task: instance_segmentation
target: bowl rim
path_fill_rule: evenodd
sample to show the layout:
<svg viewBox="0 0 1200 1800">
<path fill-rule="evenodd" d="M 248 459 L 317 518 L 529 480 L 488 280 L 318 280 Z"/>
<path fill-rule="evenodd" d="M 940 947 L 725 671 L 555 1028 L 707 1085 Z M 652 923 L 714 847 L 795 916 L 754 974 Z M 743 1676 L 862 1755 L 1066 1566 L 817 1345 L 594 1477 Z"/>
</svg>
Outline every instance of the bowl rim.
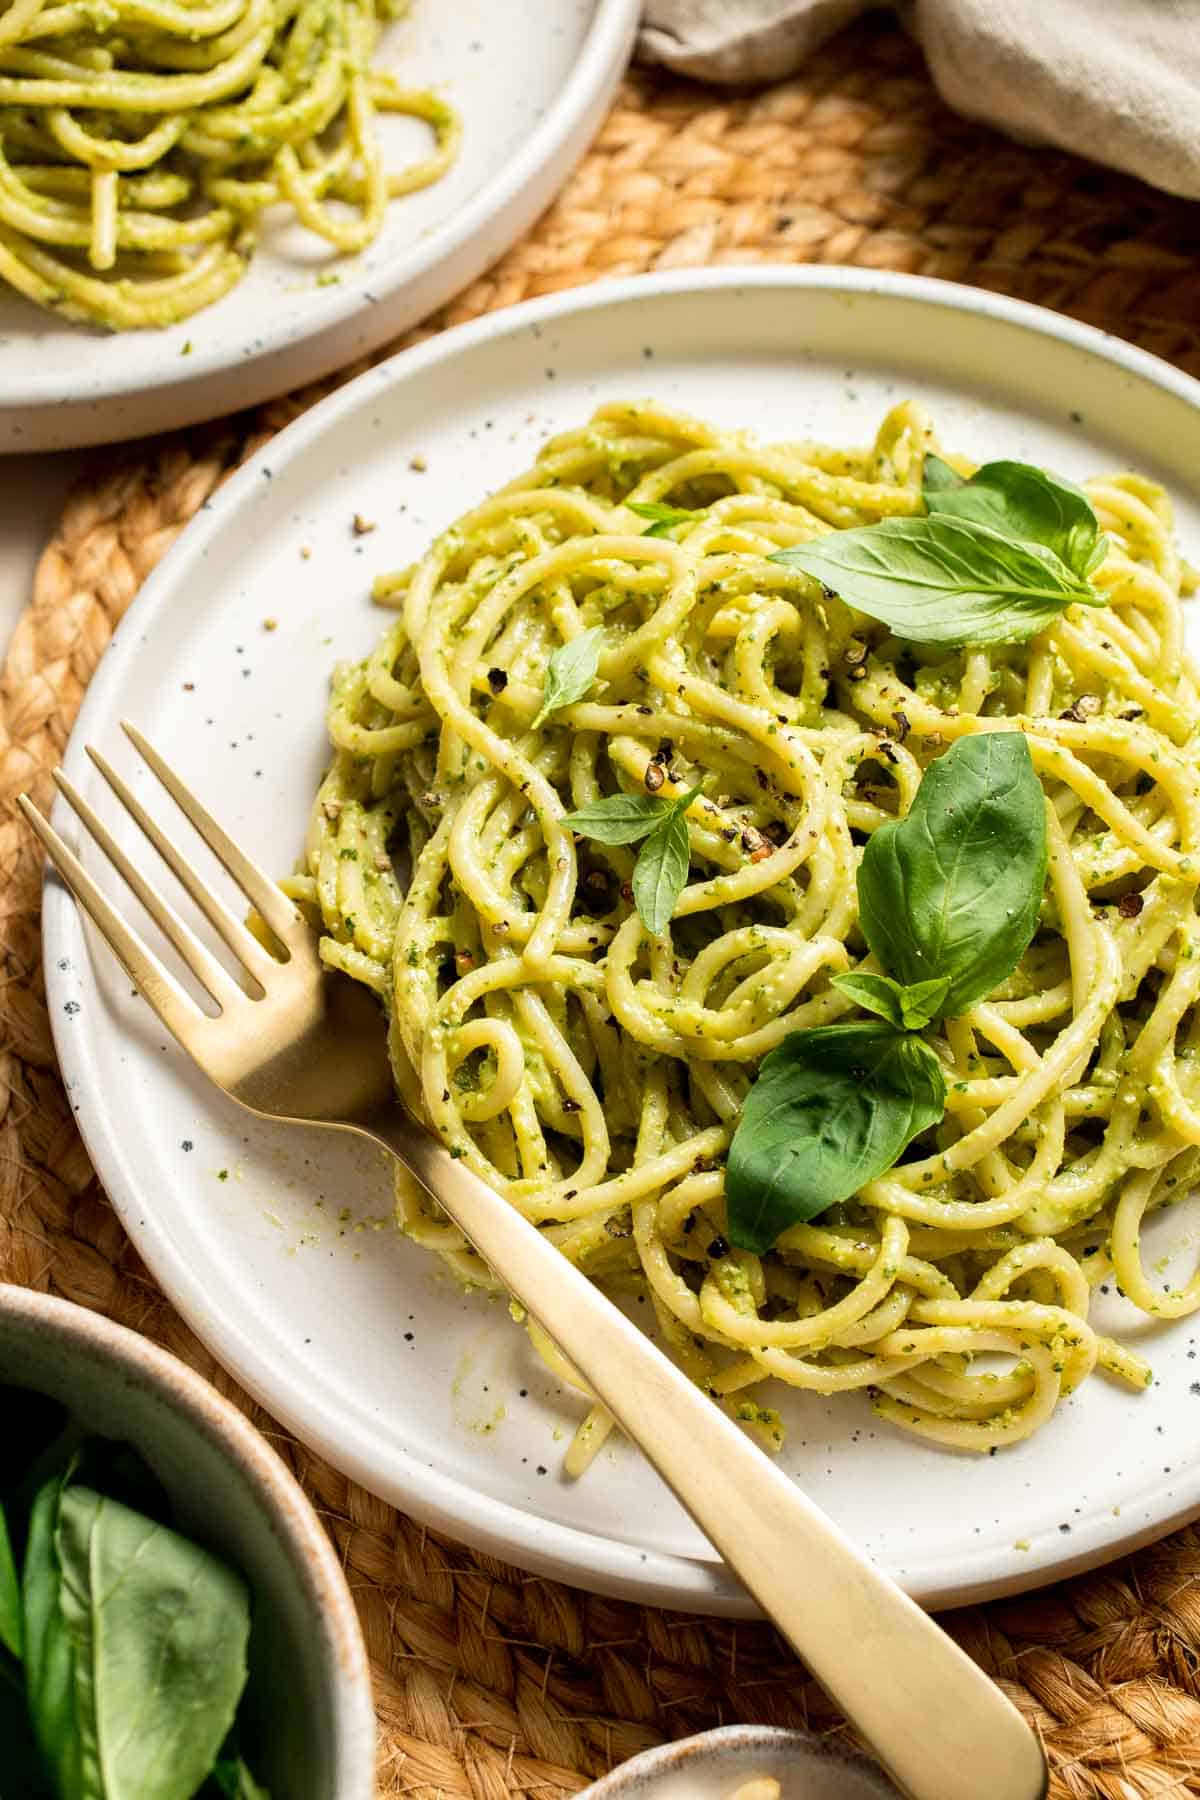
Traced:
<svg viewBox="0 0 1200 1800">
<path fill-rule="evenodd" d="M 369 1662 L 358 1616 L 341 1562 L 308 1497 L 275 1450 L 239 1408 L 194 1368 L 149 1338 L 83 1305 L 7 1281 L 0 1282 L 0 1324 L 9 1319 L 45 1332 L 83 1354 L 100 1358 L 116 1373 L 141 1380 L 163 1398 L 242 1476 L 259 1500 L 294 1569 L 308 1603 L 331 1696 L 335 1728 L 334 1751 L 338 1790 L 329 1800 L 375 1800 L 376 1725 Z"/>
<path fill-rule="evenodd" d="M 876 1800 L 900 1800 L 899 1792 L 876 1763 L 841 1741 L 794 1728 L 734 1723 L 654 1746 L 635 1755 L 580 1792 L 575 1800 L 620 1800 L 630 1785 L 636 1790 L 641 1777 L 656 1774 L 660 1765 L 685 1764 L 697 1758 L 731 1749 L 770 1751 L 802 1749 L 806 1755 L 835 1769 L 851 1770 L 861 1776 Z"/>
</svg>

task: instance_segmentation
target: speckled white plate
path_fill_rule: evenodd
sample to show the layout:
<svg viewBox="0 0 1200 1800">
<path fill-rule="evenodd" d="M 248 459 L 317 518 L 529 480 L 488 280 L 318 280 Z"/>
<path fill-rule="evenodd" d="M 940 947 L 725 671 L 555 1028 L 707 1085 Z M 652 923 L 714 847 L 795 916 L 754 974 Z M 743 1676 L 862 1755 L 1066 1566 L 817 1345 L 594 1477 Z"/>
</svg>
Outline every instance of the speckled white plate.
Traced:
<svg viewBox="0 0 1200 1800">
<path fill-rule="evenodd" d="M 1176 495 L 1184 543 L 1200 551 L 1200 387 L 1162 364 L 1068 320 L 967 288 L 861 272 L 809 269 L 685 273 L 586 290 L 487 318 L 374 370 L 298 421 L 217 493 L 138 597 L 90 687 L 66 764 L 84 791 L 97 789 L 82 744 L 89 739 L 130 767 L 118 720 L 133 717 L 268 867 L 291 867 L 324 755 L 323 709 L 330 665 L 373 644 L 384 621 L 368 602 L 370 576 L 411 560 L 465 505 L 526 467 L 544 435 L 584 419 L 601 398 L 647 396 L 768 435 L 865 442 L 895 398 L 915 394 L 931 406 L 947 443 L 975 456 L 1022 455 L 1074 475 L 1130 462 L 1161 477 Z M 738 1612 L 746 1599 L 635 1452 L 620 1444 L 573 1486 L 557 1470 L 581 1403 L 553 1387 L 501 1306 L 460 1295 L 434 1262 L 392 1232 L 387 1171 L 364 1149 L 255 1122 L 220 1097 L 161 1035 L 108 958 L 86 942 L 73 906 L 52 882 L 44 915 L 48 984 L 59 1053 L 84 1135 L 109 1194 L 155 1275 L 208 1344 L 277 1415 L 344 1470 L 418 1516 L 525 1567 L 660 1603 Z M 1200 1325 L 1148 1326 L 1109 1294 L 1099 1311 L 1151 1356 L 1157 1385 L 1140 1396 L 1095 1377 L 1034 1441 L 982 1460 L 943 1451 L 877 1425 L 864 1399 L 789 1395 L 785 1467 L 912 1592 L 928 1602 L 954 1603 L 1024 1586 L 1095 1563 L 1200 1511 Z M 1148 1258 L 1196 1259 L 1200 1205 L 1189 1201 L 1153 1222 Z M 353 535 L 355 512 L 378 524 L 370 536 Z"/>
<path fill-rule="evenodd" d="M 328 245 L 293 224 L 269 222 L 243 283 L 211 307 L 169 329 L 117 335 L 58 320 L 0 284 L 0 453 L 70 448 L 172 429 L 251 405 L 316 378 L 384 344 L 474 280 L 526 230 L 566 178 L 599 124 L 630 51 L 641 0 L 416 0 L 411 15 L 386 31 L 379 59 L 412 86 L 429 85 L 459 109 L 465 126 L 461 155 L 444 180 L 389 207 L 381 237 L 358 258 L 331 259 Z M 414 121 L 383 117 L 379 124 L 390 164 L 399 166 L 428 151 L 429 131 Z"/>
</svg>

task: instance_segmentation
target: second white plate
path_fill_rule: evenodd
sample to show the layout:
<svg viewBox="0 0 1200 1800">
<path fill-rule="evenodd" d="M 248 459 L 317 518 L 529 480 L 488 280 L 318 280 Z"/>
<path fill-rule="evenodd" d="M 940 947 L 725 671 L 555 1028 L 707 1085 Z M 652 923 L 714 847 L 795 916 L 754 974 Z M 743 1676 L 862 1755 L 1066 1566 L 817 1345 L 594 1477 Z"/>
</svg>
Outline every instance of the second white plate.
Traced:
<svg viewBox="0 0 1200 1800">
<path fill-rule="evenodd" d="M 460 156 L 441 182 L 391 204 L 378 240 L 356 258 L 332 259 L 327 244 L 296 225 L 269 217 L 246 277 L 229 294 L 191 318 L 165 329 L 116 334 L 64 321 L 37 308 L 0 282 L 0 454 L 71 448 L 170 430 L 244 408 L 322 376 L 387 343 L 475 279 L 527 229 L 567 177 L 599 125 L 630 52 L 641 0 L 437 0 L 417 0 L 410 14 L 384 34 L 378 61 L 412 87 L 429 86 L 459 110 L 465 128 Z M 389 162 L 398 168 L 429 151 L 427 129 L 409 120 L 381 117 L 379 127 Z"/>
<path fill-rule="evenodd" d="M 130 764 L 118 720 L 133 717 L 267 867 L 291 868 L 326 751 L 323 715 L 330 666 L 371 646 L 384 620 L 368 601 L 371 575 L 407 563 L 465 506 L 526 467 L 546 434 L 584 420 L 602 398 L 647 396 L 770 437 L 866 442 L 895 399 L 914 394 L 930 407 L 946 443 L 975 457 L 1022 456 L 1075 476 L 1130 463 L 1165 480 L 1177 500 L 1184 544 L 1200 547 L 1200 389 L 1165 366 L 1068 320 L 964 288 L 847 271 L 721 271 L 598 287 L 486 319 L 374 370 L 296 423 L 216 495 L 136 601 L 90 688 L 66 763 L 85 792 L 93 788 L 85 741 Z M 92 952 L 71 902 L 51 883 L 44 912 L 48 983 L 57 1043 L 73 1104 L 102 1181 L 155 1276 L 212 1349 L 286 1424 L 342 1469 L 415 1515 L 526 1568 L 661 1604 L 739 1612 L 746 1599 L 638 1454 L 620 1444 L 574 1485 L 558 1469 L 581 1403 L 549 1380 L 502 1307 L 460 1294 L 434 1261 L 394 1234 L 387 1171 L 366 1150 L 256 1122 L 217 1094 L 166 1041 L 104 951 Z M 1159 1533 L 1200 1507 L 1200 1329 L 1135 1324 L 1111 1295 L 1101 1317 L 1129 1332 L 1154 1362 L 1156 1385 L 1138 1397 L 1096 1377 L 1033 1440 L 988 1459 L 954 1455 L 878 1426 L 862 1397 L 789 1396 L 784 1467 L 912 1592 L 931 1604 L 966 1601 L 1073 1571 Z M 1154 1253 L 1194 1261 L 1200 1218 L 1195 1200 L 1156 1220 Z M 351 529 L 356 512 L 378 526 L 365 538 Z"/>
</svg>

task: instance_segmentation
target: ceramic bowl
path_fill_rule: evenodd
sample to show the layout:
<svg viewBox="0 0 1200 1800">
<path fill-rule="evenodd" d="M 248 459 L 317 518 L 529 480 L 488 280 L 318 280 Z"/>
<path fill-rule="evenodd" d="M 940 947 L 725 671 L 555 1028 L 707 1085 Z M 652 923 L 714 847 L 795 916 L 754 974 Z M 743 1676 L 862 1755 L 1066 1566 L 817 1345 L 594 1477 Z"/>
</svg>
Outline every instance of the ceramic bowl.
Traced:
<svg viewBox="0 0 1200 1800">
<path fill-rule="evenodd" d="M 577 1796 L 577 1800 L 729 1800 L 745 1784 L 763 1778 L 779 1782 L 780 1800 L 902 1800 L 897 1789 L 875 1765 L 829 1741 L 798 1731 L 759 1726 L 733 1725 L 656 1747 L 631 1759 Z"/>
<path fill-rule="evenodd" d="M 336 1554 L 306 1497 L 273 1450 L 238 1410 L 194 1371 L 144 1338 L 82 1307 L 11 1285 L 0 1285 L 0 1383 L 33 1389 L 61 1401 L 99 1434 L 127 1441 L 138 1450 L 169 1492 L 181 1530 L 204 1542 L 243 1572 L 253 1592 L 253 1612 L 247 1709 L 249 1761 L 276 1800 L 373 1800 L 375 1727 L 366 1654 L 353 1603 Z"/>
</svg>

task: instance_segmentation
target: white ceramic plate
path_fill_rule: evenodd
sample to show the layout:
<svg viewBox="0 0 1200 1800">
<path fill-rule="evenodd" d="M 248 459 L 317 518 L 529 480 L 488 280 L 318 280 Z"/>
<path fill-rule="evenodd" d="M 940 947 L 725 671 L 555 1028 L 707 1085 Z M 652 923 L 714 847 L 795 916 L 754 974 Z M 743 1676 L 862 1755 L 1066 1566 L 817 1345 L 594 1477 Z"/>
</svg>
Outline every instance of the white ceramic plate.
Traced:
<svg viewBox="0 0 1200 1800">
<path fill-rule="evenodd" d="M 169 329 L 116 335 L 58 320 L 0 284 L 0 453 L 71 448 L 176 428 L 257 403 L 343 366 L 386 343 L 475 279 L 525 231 L 561 185 L 593 136 L 628 58 L 640 5 L 634 0 L 416 0 L 410 17 L 387 29 L 379 59 L 412 86 L 429 85 L 458 108 L 465 124 L 461 156 L 442 182 L 392 204 L 378 241 L 357 258 L 330 261 L 328 246 L 293 224 L 268 227 L 245 280 L 213 306 Z M 394 167 L 427 152 L 429 131 L 412 121 L 383 118 L 379 127 Z"/>
<path fill-rule="evenodd" d="M 930 405 L 948 443 L 980 458 L 1021 455 L 1074 476 L 1129 462 L 1162 478 L 1176 495 L 1185 544 L 1200 549 L 1200 387 L 1149 357 L 1050 313 L 947 284 L 834 270 L 723 271 L 601 286 L 485 319 L 375 369 L 293 425 L 214 497 L 137 599 L 90 688 L 66 762 L 75 781 L 93 790 L 85 739 L 132 764 L 117 720 L 133 717 L 268 867 L 292 867 L 325 751 L 322 717 L 330 665 L 368 649 L 384 623 L 367 598 L 371 574 L 406 563 L 466 505 L 528 465 L 544 435 L 584 419 L 602 398 L 647 396 L 768 435 L 865 442 L 893 400 L 915 394 Z M 348 1144 L 259 1124 L 226 1102 L 168 1045 L 104 952 L 86 942 L 72 903 L 51 883 L 45 917 L 48 984 L 59 1053 L 84 1135 L 108 1192 L 158 1280 L 217 1354 L 282 1419 L 341 1468 L 414 1514 L 527 1568 L 665 1604 L 738 1612 L 748 1604 L 681 1511 L 627 1444 L 608 1452 L 577 1486 L 557 1474 L 580 1402 L 555 1390 L 500 1306 L 460 1295 L 434 1261 L 392 1234 L 386 1169 Z M 1200 1506 L 1200 1327 L 1135 1324 L 1111 1295 L 1100 1310 L 1152 1356 L 1158 1383 L 1141 1397 L 1094 1378 L 1034 1441 L 983 1460 L 955 1455 L 878 1426 L 862 1398 L 787 1397 L 787 1469 L 910 1590 L 927 1602 L 958 1602 L 1033 1585 L 1155 1536 Z M 1200 1213 L 1189 1203 L 1155 1222 L 1153 1252 L 1194 1260 Z M 371 536 L 353 536 L 354 513 L 378 523 Z"/>
</svg>

